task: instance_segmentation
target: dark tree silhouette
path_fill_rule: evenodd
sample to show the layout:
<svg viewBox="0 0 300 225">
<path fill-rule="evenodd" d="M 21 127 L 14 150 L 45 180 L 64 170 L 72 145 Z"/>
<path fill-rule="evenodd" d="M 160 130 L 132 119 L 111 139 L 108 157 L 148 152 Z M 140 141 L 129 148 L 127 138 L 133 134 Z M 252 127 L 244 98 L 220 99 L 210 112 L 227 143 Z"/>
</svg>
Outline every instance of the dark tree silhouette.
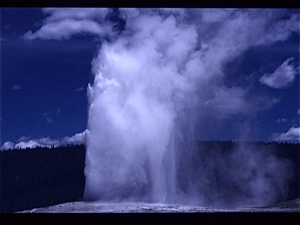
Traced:
<svg viewBox="0 0 300 225">
<path fill-rule="evenodd" d="M 82 200 L 85 182 L 84 170 L 86 149 L 84 145 L 69 145 L 54 148 L 40 147 L 33 149 L 17 149 L 5 151 L 0 151 L 0 173 L 1 177 L 0 188 L 0 212 L 13 212 L 40 207 L 48 206 L 66 202 Z M 290 160 L 293 164 L 293 179 L 289 180 L 288 187 L 288 195 L 285 200 L 295 199 L 300 197 L 299 187 L 300 181 L 300 144 L 283 143 L 249 142 L 217 141 L 198 141 L 196 142 L 181 143 L 178 152 L 183 152 L 182 155 L 177 155 L 177 172 L 178 184 L 182 191 L 188 193 L 190 188 L 192 188 L 191 183 L 197 181 L 201 175 L 196 171 L 203 171 L 203 168 L 208 165 L 207 159 L 219 159 L 213 162 L 216 164 L 220 163 L 225 166 L 230 166 L 231 155 L 238 146 L 248 146 L 249 149 L 258 149 L 266 154 L 273 155 L 284 160 Z M 212 179 L 216 186 L 221 186 L 228 185 L 228 182 L 224 182 L 223 173 L 218 167 L 211 166 L 210 171 L 214 176 Z M 228 195 L 234 195 L 240 191 L 238 186 L 234 186 L 231 182 Z"/>
<path fill-rule="evenodd" d="M 13 212 L 21 210 L 52 205 L 65 202 L 79 200 L 82 198 L 85 181 L 84 173 L 85 159 L 85 147 L 82 145 L 72 146 L 67 147 L 47 148 L 38 147 L 34 149 L 19 149 L 4 151 L 0 152 L 1 172 L 1 187 L 0 212 Z"/>
</svg>

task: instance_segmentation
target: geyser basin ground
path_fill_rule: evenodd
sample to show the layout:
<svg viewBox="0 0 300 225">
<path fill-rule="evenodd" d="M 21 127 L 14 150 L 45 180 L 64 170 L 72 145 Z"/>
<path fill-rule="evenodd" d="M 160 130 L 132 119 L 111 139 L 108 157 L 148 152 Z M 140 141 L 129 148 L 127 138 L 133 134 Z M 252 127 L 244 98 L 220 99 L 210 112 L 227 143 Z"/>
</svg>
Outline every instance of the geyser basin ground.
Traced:
<svg viewBox="0 0 300 225">
<path fill-rule="evenodd" d="M 300 213 L 300 199 L 296 199 L 289 201 L 280 203 L 275 205 L 264 207 L 255 207 L 232 209 L 218 209 L 203 207 L 196 206 L 176 205 L 171 204 L 151 203 L 136 202 L 126 203 L 118 203 L 96 202 L 71 202 L 47 207 L 43 208 L 38 208 L 30 210 L 21 211 L 20 213 L 211 213 L 252 212 L 269 212 Z"/>
</svg>

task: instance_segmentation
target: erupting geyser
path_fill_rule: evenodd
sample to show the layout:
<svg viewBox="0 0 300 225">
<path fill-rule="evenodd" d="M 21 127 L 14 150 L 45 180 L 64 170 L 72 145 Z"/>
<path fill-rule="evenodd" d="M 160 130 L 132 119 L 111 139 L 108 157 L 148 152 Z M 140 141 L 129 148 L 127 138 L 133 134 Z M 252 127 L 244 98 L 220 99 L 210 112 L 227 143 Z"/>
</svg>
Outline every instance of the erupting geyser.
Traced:
<svg viewBox="0 0 300 225">
<path fill-rule="evenodd" d="M 180 112 L 183 116 L 184 102 L 190 101 L 190 97 L 185 96 L 192 89 L 193 75 L 188 70 L 180 71 L 183 66 L 192 56 L 188 56 L 196 46 L 197 34 L 193 26 L 177 27 L 174 15 L 164 19 L 159 16 L 145 16 L 134 19 L 132 28 L 141 30 L 132 34 L 125 34 L 112 44 L 103 43 L 98 56 L 93 62 L 93 69 L 95 76 L 93 85 L 88 87 L 89 109 L 89 116 L 87 136 L 87 162 L 86 169 L 87 181 L 84 195 L 86 199 L 104 199 L 109 200 L 128 197 L 137 198 L 144 197 L 150 201 L 161 202 L 170 201 L 174 198 L 176 184 L 175 163 L 175 140 L 179 140 L 180 130 L 178 124 L 180 120 Z M 145 20 L 150 23 L 145 27 Z M 164 37 L 167 31 L 169 38 Z"/>
<path fill-rule="evenodd" d="M 86 181 L 84 199 L 89 200 L 114 201 L 143 201 L 173 203 L 189 203 L 185 200 L 187 195 L 197 204 L 226 205 L 229 201 L 233 205 L 251 205 L 269 203 L 279 194 L 284 193 L 288 170 L 288 164 L 264 155 L 258 151 L 252 154 L 243 145 L 230 156 L 224 154 L 225 162 L 222 155 L 200 152 L 206 159 L 201 161 L 197 171 L 191 172 L 192 166 L 190 162 L 192 146 L 187 146 L 188 140 L 194 140 L 195 126 L 208 118 L 223 118 L 227 116 L 251 112 L 252 104 L 262 104 L 256 101 L 245 102 L 246 89 L 238 86 L 226 86 L 224 80 L 224 65 L 237 57 L 251 46 L 259 45 L 266 42 L 273 43 L 275 39 L 265 39 L 261 36 L 270 22 L 265 14 L 254 11 L 251 15 L 246 12 L 235 13 L 230 10 L 225 10 L 220 14 L 211 14 L 207 11 L 187 10 L 129 10 L 119 9 L 119 16 L 126 24 L 124 29 L 117 34 L 113 32 L 107 35 L 109 40 L 103 41 L 97 57 L 91 62 L 95 80 L 88 87 L 89 110 L 86 137 L 87 152 L 85 173 Z M 177 175 L 180 168 L 181 176 Z M 250 22 L 260 20 L 264 22 Z"/>
</svg>

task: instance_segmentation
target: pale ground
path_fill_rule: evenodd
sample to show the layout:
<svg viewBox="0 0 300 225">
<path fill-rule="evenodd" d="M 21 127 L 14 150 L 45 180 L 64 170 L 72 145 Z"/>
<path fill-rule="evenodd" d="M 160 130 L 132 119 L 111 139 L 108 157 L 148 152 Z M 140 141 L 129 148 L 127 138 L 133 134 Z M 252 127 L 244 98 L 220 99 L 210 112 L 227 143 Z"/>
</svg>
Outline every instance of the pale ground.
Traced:
<svg viewBox="0 0 300 225">
<path fill-rule="evenodd" d="M 155 203 L 144 203 L 140 202 L 128 203 L 115 203 L 93 202 L 70 202 L 42 208 L 37 208 L 30 210 L 25 210 L 17 213 L 183 213 L 193 213 L 198 212 L 202 213 L 209 212 L 209 213 L 216 212 L 257 212 L 295 212 L 300 213 L 300 199 L 296 199 L 294 200 L 285 202 L 274 205 L 273 206 L 265 207 L 241 208 L 237 209 L 217 209 L 195 206 L 174 205 Z"/>
</svg>

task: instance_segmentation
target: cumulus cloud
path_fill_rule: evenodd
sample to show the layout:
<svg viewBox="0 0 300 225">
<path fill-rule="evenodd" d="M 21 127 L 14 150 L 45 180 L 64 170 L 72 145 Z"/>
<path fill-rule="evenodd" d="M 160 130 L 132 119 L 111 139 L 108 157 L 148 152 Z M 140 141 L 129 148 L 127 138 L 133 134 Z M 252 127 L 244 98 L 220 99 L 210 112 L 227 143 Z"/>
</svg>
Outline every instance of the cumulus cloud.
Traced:
<svg viewBox="0 0 300 225">
<path fill-rule="evenodd" d="M 53 140 L 48 137 L 44 138 L 36 139 L 33 140 L 25 141 L 20 141 L 20 142 L 15 144 L 14 147 L 14 148 L 21 149 L 29 148 L 42 147 L 56 147 L 60 145 L 60 141 L 56 140 Z"/>
<path fill-rule="evenodd" d="M 285 88 L 289 86 L 295 79 L 296 74 L 297 76 L 297 71 L 296 69 L 290 62 L 294 60 L 295 59 L 291 57 L 284 61 L 280 67 L 275 70 L 272 74 L 267 73 L 265 74 L 259 79 L 260 83 L 264 84 L 272 88 Z"/>
<path fill-rule="evenodd" d="M 58 147 L 58 146 L 71 144 L 76 145 L 81 144 L 85 144 L 85 135 L 86 131 L 81 132 L 83 133 L 78 133 L 71 137 L 65 137 L 60 140 L 54 139 L 48 138 L 50 137 L 29 140 L 30 137 L 23 136 L 18 139 L 19 143 L 14 143 L 9 141 L 5 142 L 1 148 L 0 147 L 1 150 L 16 149 L 34 148 L 37 147 Z"/>
<path fill-rule="evenodd" d="M 19 85 L 14 85 L 13 88 L 13 90 L 20 90 L 21 88 L 21 86 Z"/>
<path fill-rule="evenodd" d="M 14 147 L 14 143 L 9 141 L 8 141 L 6 142 L 5 142 L 1 148 L 1 150 L 7 150 L 15 148 Z"/>
<path fill-rule="evenodd" d="M 280 142 L 281 141 L 300 141 L 300 127 L 292 127 L 285 133 L 276 133 L 272 134 L 270 138 L 271 140 Z"/>
<path fill-rule="evenodd" d="M 61 143 L 66 144 L 75 144 L 73 145 L 81 144 L 85 143 L 85 139 L 86 131 L 81 132 L 83 133 L 78 133 L 71 137 L 64 137 L 61 141 Z"/>
<path fill-rule="evenodd" d="M 14 148 L 18 149 L 33 148 L 40 146 L 41 147 L 46 147 L 57 146 L 54 144 L 55 145 L 49 144 L 50 145 L 45 144 L 45 140 L 43 139 L 41 144 L 40 141 L 41 140 L 31 140 L 27 142 L 23 141 L 19 142 L 20 143 L 15 144 Z M 51 143 L 53 143 L 56 141 L 51 140 Z"/>
</svg>

